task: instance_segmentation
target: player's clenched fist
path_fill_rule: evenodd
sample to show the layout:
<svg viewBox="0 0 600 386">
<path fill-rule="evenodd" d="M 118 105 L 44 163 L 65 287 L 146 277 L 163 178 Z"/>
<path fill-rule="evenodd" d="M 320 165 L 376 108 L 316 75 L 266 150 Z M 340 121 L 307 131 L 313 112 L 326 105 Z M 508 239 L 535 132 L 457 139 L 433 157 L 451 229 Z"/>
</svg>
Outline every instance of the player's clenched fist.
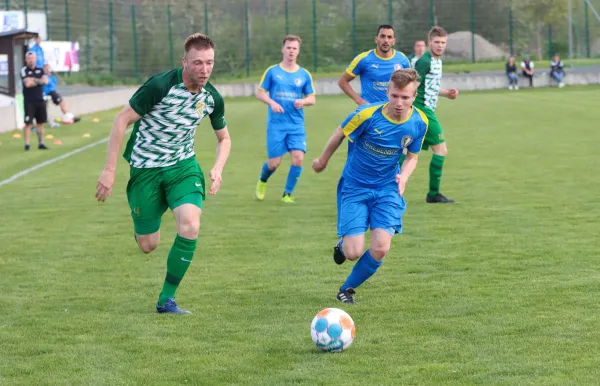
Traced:
<svg viewBox="0 0 600 386">
<path fill-rule="evenodd" d="M 322 162 L 321 161 L 318 157 L 317 159 L 314 159 L 312 163 L 312 167 L 315 172 L 319 173 L 321 172 L 326 168 L 327 164 Z"/>
</svg>

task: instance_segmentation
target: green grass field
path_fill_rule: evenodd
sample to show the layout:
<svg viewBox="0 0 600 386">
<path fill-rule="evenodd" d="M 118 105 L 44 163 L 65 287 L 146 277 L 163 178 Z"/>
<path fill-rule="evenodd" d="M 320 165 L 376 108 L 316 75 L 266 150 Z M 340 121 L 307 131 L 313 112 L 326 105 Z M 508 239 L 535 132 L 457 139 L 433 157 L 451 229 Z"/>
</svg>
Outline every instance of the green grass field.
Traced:
<svg viewBox="0 0 600 386">
<path fill-rule="evenodd" d="M 89 384 L 345 384 L 360 385 L 371 384 L 596 384 L 599 378 L 600 261 L 598 257 L 600 169 L 597 152 L 599 111 L 597 107 L 598 86 L 597 87 L 466 93 L 454 101 L 442 100 L 438 116 L 445 127 L 449 151 L 441 191 L 458 201 L 455 205 L 439 206 L 424 204 L 430 153 L 424 153 L 406 192 L 405 234 L 397 236 L 381 270 L 357 291 L 359 304 L 345 307 L 335 300 L 336 291 L 351 269 L 351 262 L 337 267 L 330 258 L 336 238 L 335 188 L 346 156 L 341 150 L 324 173 L 317 175 L 308 167 L 338 123 L 354 108 L 344 97 L 317 97 L 317 105 L 307 110 L 308 152 L 304 171 L 297 188 L 295 205 L 287 206 L 279 200 L 289 165 L 289 158 L 271 179 L 265 202 L 253 201 L 254 186 L 265 155 L 264 124 L 266 108 L 254 99 L 228 100 L 226 113 L 234 145 L 219 194 L 206 199 L 198 251 L 177 295 L 178 303 L 195 314 L 185 317 L 155 314 L 154 305 L 164 277 L 166 257 L 175 235 L 174 217 L 168 212 L 163 218 L 162 243 L 154 253 L 144 256 L 135 245 L 125 190 L 129 168 L 122 160 L 113 196 L 103 205 L 94 201 L 96 181 L 104 163 L 105 143 L 34 172 L 0 188 L 0 385 Z M 96 114 L 102 121 L 96 125 L 87 117 L 79 124 L 48 131 L 63 142 L 47 152 L 22 150 L 22 140 L 0 134 L 0 181 L 31 166 L 107 136 L 117 110 Z M 314 315 L 324 307 L 343 307 L 357 324 L 357 338 L 349 350 L 340 354 L 321 354 L 311 342 L 309 327 Z M 207 122 L 202 124 L 197 137 L 197 158 L 208 172 L 214 159 L 215 139 Z"/>
</svg>

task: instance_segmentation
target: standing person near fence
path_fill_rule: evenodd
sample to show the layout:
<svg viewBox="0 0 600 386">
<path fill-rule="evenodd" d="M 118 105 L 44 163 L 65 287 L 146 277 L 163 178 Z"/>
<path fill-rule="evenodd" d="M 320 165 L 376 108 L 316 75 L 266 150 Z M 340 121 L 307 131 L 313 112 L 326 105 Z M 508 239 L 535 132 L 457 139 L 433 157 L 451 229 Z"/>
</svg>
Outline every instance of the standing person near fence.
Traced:
<svg viewBox="0 0 600 386">
<path fill-rule="evenodd" d="M 48 83 L 48 79 L 44 73 L 43 68 L 35 66 L 37 58 L 34 52 L 29 51 L 25 56 L 26 66 L 21 69 L 22 86 L 24 110 L 24 121 L 25 125 L 23 129 L 25 145 L 24 146 L 25 151 L 30 151 L 30 138 L 34 119 L 36 124 L 36 131 L 38 138 L 38 149 L 43 150 L 48 149 L 43 142 L 44 136 L 44 125 L 47 121 L 47 112 L 45 103 L 43 97 L 43 86 Z"/>
<path fill-rule="evenodd" d="M 426 150 L 431 148 L 433 154 L 429 169 L 429 191 L 426 196 L 426 203 L 454 203 L 453 199 L 446 197 L 440 193 L 440 189 L 443 166 L 447 153 L 447 147 L 443 129 L 435 113 L 439 95 L 455 100 L 459 93 L 457 89 L 441 89 L 442 69 L 442 62 L 441 57 L 444 53 L 448 37 L 447 31 L 437 25 L 428 32 L 428 49 L 416 63 L 415 67 L 420 79 L 417 96 L 414 105 L 424 113 L 428 120 L 428 129 L 423 142 L 422 149 Z M 402 165 L 405 155 L 400 158 L 400 165 Z"/>
<path fill-rule="evenodd" d="M 267 131 L 266 135 L 268 160 L 264 163 L 255 190 L 255 197 L 259 200 L 263 200 L 266 193 L 267 181 L 280 165 L 283 155 L 289 152 L 292 164 L 289 171 L 281 200 L 285 203 L 294 203 L 292 195 L 302 171 L 302 165 L 306 151 L 306 135 L 303 106 L 315 105 L 315 94 L 312 76 L 308 71 L 297 64 L 297 58 L 299 54 L 302 41 L 297 35 L 287 35 L 283 40 L 282 52 L 283 58 L 281 62 L 268 68 L 262 76 L 256 95 L 259 100 L 268 105 Z"/>
<path fill-rule="evenodd" d="M 40 36 L 36 36 L 34 40 L 34 44 L 30 47 L 29 51 L 30 51 L 36 54 L 36 59 L 35 66 L 39 68 L 43 68 L 46 63 L 45 58 L 45 54 L 41 45 L 42 40 Z"/>
<path fill-rule="evenodd" d="M 214 64 L 214 44 L 208 36 L 198 33 L 187 37 L 184 46 L 183 67 L 155 75 L 139 88 L 116 118 L 110 135 L 105 166 L 98 180 L 96 198 L 103 203 L 110 195 L 115 181 L 118 155 L 127 127 L 134 123 L 134 129 L 128 141 L 124 155 L 130 165 L 130 177 L 127 187 L 127 194 L 134 225 L 135 239 L 140 249 L 147 254 L 156 249 L 160 240 L 161 215 L 169 208 L 173 211 L 177 226 L 177 234 L 167 258 L 167 273 L 156 306 L 157 313 L 189 314 L 190 312 L 179 308 L 175 301 L 175 293 L 190 265 L 196 249 L 205 192 L 204 175 L 195 157 L 194 140 L 196 129 L 203 118 L 209 118 L 217 140 L 216 160 L 210 172 L 212 183 L 208 194 L 215 195 L 221 186 L 223 169 L 229 156 L 231 143 L 224 115 L 224 99 L 208 80 L 212 72 Z"/>
<path fill-rule="evenodd" d="M 410 64 L 408 59 L 402 52 L 398 51 L 393 48 L 396 40 L 394 30 L 391 25 L 384 24 L 379 26 L 375 38 L 376 48 L 362 53 L 356 56 L 339 79 L 338 84 L 342 91 L 358 105 L 360 105 L 387 100 L 387 90 L 389 81 L 393 71 L 403 68 L 410 68 Z M 350 83 L 356 76 L 360 76 L 361 92 L 360 96 L 354 91 Z"/>
</svg>

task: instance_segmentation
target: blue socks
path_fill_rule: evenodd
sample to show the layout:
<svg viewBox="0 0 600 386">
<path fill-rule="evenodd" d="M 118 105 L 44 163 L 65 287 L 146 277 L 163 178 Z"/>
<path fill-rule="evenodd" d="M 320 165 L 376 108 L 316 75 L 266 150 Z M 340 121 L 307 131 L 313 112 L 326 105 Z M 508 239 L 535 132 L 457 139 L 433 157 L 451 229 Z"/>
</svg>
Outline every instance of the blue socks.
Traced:
<svg viewBox="0 0 600 386">
<path fill-rule="evenodd" d="M 291 195 L 297 183 L 302 171 L 302 166 L 297 166 L 291 165 L 290 168 L 285 187 L 284 193 Z M 266 183 L 269 178 L 275 171 L 268 168 L 268 162 L 265 162 L 262 167 L 260 178 L 260 182 Z"/>
<path fill-rule="evenodd" d="M 287 179 L 284 192 L 289 194 L 291 195 L 297 183 L 299 177 L 302 171 L 302 167 L 301 166 L 297 166 L 291 165 Z"/>
<path fill-rule="evenodd" d="M 269 177 L 273 174 L 275 170 L 271 171 L 268 167 L 268 162 L 265 162 L 262 167 L 260 178 L 261 182 L 266 183 Z"/>
<path fill-rule="evenodd" d="M 358 287 L 362 284 L 368 279 L 376 272 L 383 262 L 375 260 L 371 255 L 368 249 L 361 257 L 358 261 L 354 266 L 350 274 L 340 289 L 340 290 L 344 291 L 350 288 L 354 289 Z"/>
</svg>

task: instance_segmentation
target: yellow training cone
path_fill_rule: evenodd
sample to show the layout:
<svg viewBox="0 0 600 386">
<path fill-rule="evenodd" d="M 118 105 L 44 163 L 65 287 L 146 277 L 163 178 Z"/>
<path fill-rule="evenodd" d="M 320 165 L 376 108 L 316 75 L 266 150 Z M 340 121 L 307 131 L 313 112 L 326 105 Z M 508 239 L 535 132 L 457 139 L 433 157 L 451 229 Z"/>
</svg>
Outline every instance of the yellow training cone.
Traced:
<svg viewBox="0 0 600 386">
<path fill-rule="evenodd" d="M 52 139 L 55 137 L 51 134 L 49 134 L 44 137 L 47 139 Z"/>
<path fill-rule="evenodd" d="M 95 123 L 99 123 L 100 121 L 100 119 L 96 117 L 94 117 L 93 119 L 92 117 L 92 122 Z"/>
<path fill-rule="evenodd" d="M 19 139 L 17 138 L 21 138 L 21 135 L 18 133 L 16 133 L 12 135 L 12 138 Z"/>
<path fill-rule="evenodd" d="M 83 136 L 83 138 L 88 138 L 92 136 L 88 133 L 84 133 Z"/>
</svg>

